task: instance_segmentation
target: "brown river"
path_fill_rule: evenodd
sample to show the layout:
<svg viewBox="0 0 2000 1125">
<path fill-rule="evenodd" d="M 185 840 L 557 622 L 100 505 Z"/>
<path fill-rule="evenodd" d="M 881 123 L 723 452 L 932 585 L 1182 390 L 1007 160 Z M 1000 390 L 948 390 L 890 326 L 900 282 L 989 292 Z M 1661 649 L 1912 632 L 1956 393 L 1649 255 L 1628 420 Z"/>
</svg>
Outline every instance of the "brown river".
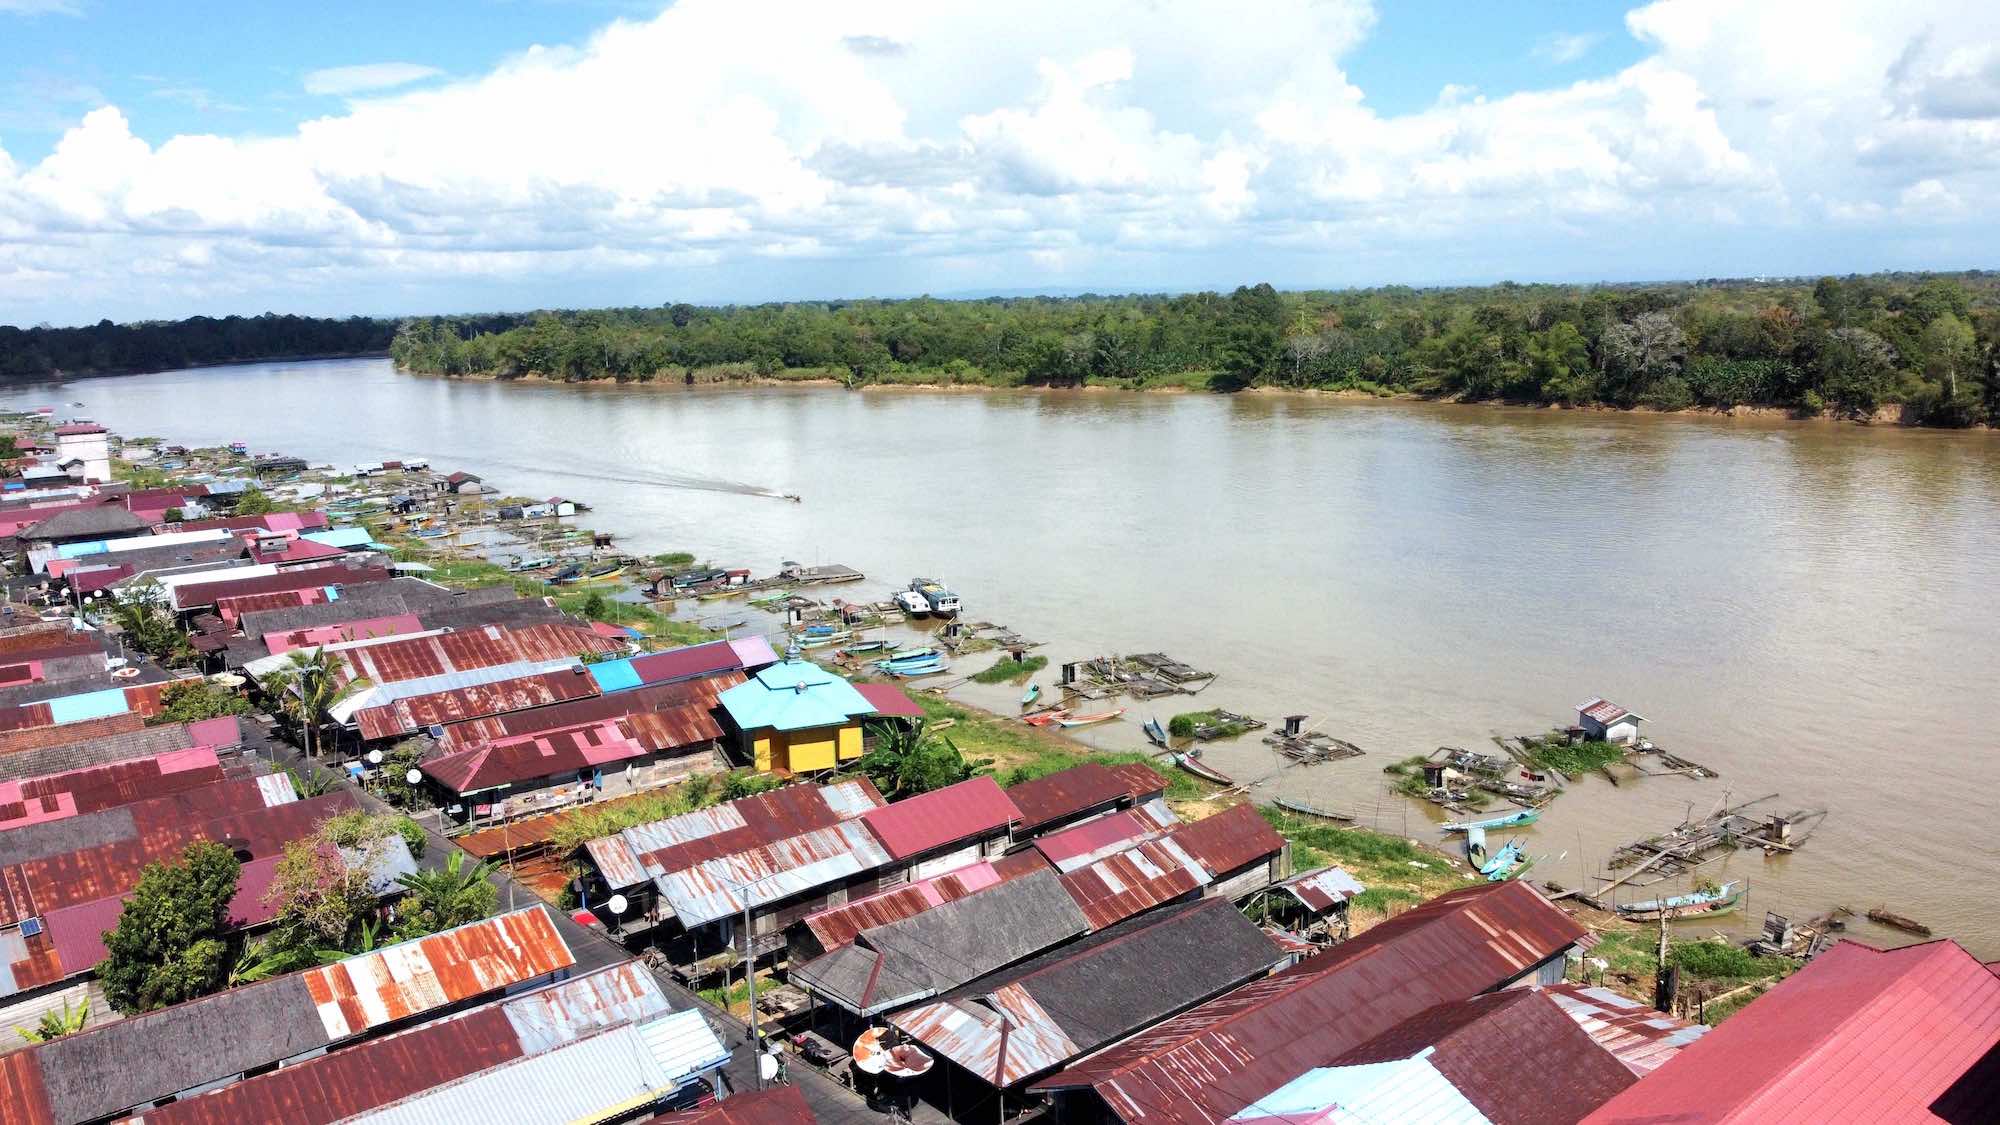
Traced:
<svg viewBox="0 0 2000 1125">
<path fill-rule="evenodd" d="M 1756 929 L 1767 910 L 1803 918 L 1833 906 L 1888 907 L 2000 959 L 2000 738 L 1985 711 L 2000 693 L 2000 436 L 1763 420 L 1568 412 L 1273 395 L 1187 396 L 1085 392 L 943 393 L 813 387 L 676 390 L 455 382 L 396 374 L 385 359 L 214 368 L 7 390 L 0 403 L 95 418 L 122 433 L 203 445 L 235 440 L 337 464 L 417 455 L 478 473 L 511 494 L 575 496 L 597 507 L 586 519 L 640 554 L 676 549 L 766 574 L 784 559 L 852 564 L 870 578 L 827 594 L 880 599 L 918 573 L 943 578 L 965 597 L 967 618 L 1003 623 L 1044 644 L 1051 663 L 1114 652 L 1162 651 L 1222 675 L 1198 702 L 1270 718 L 1294 711 L 1369 752 L 1357 760 L 1293 769 L 1253 737 L 1211 745 L 1207 760 L 1257 791 L 1348 810 L 1375 827 L 1434 840 L 1436 810 L 1386 793 L 1382 765 L 1444 744 L 1491 750 L 1490 738 L 1573 722 L 1575 703 L 1602 694 L 1642 714 L 1656 743 L 1720 772 L 1720 780 L 1583 778 L 1522 836 L 1538 862 L 1534 877 L 1575 885 L 1617 846 L 1729 803 L 1780 793 L 1760 809 L 1825 808 L 1829 815 L 1797 855 L 1734 854 L 1701 874 L 1750 882 L 1744 909 L 1682 930 Z M 1084 735 L 1106 748 L 1142 748 L 1137 719 L 1192 707 L 1165 699 Z M 963 699 L 1011 711 L 1020 688 L 964 686 Z M 1885 944 L 1913 939 L 1860 920 L 1852 933 Z M 1687 890 L 1684 878 L 1622 899 Z"/>
</svg>

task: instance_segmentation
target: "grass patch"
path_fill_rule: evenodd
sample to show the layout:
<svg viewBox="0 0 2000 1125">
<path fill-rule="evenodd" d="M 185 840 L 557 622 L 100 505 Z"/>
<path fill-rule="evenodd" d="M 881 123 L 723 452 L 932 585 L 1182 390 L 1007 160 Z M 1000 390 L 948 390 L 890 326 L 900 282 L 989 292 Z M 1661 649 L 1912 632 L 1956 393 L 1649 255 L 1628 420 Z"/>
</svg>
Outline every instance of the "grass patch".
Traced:
<svg viewBox="0 0 2000 1125">
<path fill-rule="evenodd" d="M 1216 728 L 1209 734 L 1209 738 L 1227 738 L 1239 736 L 1253 728 L 1242 720 L 1219 721 L 1216 713 L 1211 709 L 1177 714 L 1170 719 L 1168 726 L 1169 733 L 1177 737 L 1194 737 L 1198 728 L 1209 727 Z"/>
<path fill-rule="evenodd" d="M 1417 892 L 1398 887 L 1372 887 L 1350 899 L 1348 905 L 1351 917 L 1360 911 L 1388 916 L 1396 904 L 1413 905 L 1423 900 Z"/>
<path fill-rule="evenodd" d="M 1012 681 L 1021 681 L 1046 667 L 1048 662 L 1046 656 L 1034 655 L 1019 661 L 1010 657 L 1003 658 L 988 668 L 971 676 L 972 681 L 984 684 L 995 684 Z"/>
<path fill-rule="evenodd" d="M 1589 740 L 1572 744 L 1567 738 L 1557 734 L 1521 740 L 1528 763 L 1538 770 L 1554 770 L 1574 778 L 1623 760 L 1624 751 L 1620 745 L 1600 740 Z"/>
<path fill-rule="evenodd" d="M 1215 788 L 1178 770 L 1164 771 L 1144 752 L 1099 752 L 1047 732 L 971 710 L 927 694 L 915 697 L 930 724 L 950 719 L 953 725 L 942 733 L 969 758 L 991 758 L 995 777 L 1004 786 L 1017 784 L 1089 762 L 1111 765 L 1132 763 L 1148 765 L 1165 779 L 1167 797 L 1178 800 L 1197 800 L 1212 794 Z"/>
<path fill-rule="evenodd" d="M 656 554 L 651 556 L 651 560 L 663 567 L 670 568 L 680 568 L 692 566 L 696 560 L 696 556 L 692 552 L 679 551 Z"/>
<path fill-rule="evenodd" d="M 1682 971 L 1683 977 L 1706 981 L 1745 982 L 1784 975 L 1791 962 L 1786 958 L 1754 956 L 1740 946 L 1704 940 L 1699 941 L 1674 942 L 1670 945 L 1669 960 Z"/>
<path fill-rule="evenodd" d="M 718 638 L 721 634 L 691 622 L 680 621 L 649 606 L 615 600 L 604 596 L 598 591 L 580 590 L 555 595 L 557 607 L 566 612 L 607 623 L 632 627 L 651 638 L 681 645 L 700 643 Z"/>
<path fill-rule="evenodd" d="M 1302 871 L 1336 863 L 1369 888 L 1350 905 L 1350 916 L 1358 920 L 1366 913 L 1386 917 L 1393 908 L 1427 899 L 1467 884 L 1459 867 L 1450 857 L 1402 837 L 1356 828 L 1343 829 L 1272 807 L 1259 806 L 1258 811 L 1292 846 L 1293 869 Z"/>
</svg>

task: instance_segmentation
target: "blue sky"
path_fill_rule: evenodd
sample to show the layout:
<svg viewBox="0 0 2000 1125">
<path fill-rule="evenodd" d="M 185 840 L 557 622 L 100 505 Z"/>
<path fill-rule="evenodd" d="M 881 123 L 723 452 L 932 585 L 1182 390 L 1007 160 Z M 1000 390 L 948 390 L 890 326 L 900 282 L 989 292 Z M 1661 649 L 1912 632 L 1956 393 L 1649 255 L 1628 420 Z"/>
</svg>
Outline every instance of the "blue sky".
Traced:
<svg viewBox="0 0 2000 1125">
<path fill-rule="evenodd" d="M 614 0 L 513 0 L 479 4 L 203 5 L 199 19 L 172 5 L 102 0 L 0 0 L 0 320 L 58 322 L 264 310 L 389 313 L 591 304 L 1035 290 L 1193 289 L 1266 279 L 1285 285 L 1625 279 L 1990 266 L 1996 240 L 1982 203 L 2000 187 L 2000 14 L 1983 4 L 1672 0 L 1646 4 L 1270 1 L 1022 0 L 1014 4 L 688 0 L 671 7 Z"/>
</svg>

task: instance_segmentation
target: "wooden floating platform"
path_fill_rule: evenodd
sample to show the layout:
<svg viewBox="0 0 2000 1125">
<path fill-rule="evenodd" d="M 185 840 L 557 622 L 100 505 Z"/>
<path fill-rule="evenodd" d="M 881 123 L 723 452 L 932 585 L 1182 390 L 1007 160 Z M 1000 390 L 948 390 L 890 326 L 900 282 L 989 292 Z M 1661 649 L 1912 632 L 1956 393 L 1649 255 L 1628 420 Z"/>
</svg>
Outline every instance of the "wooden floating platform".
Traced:
<svg viewBox="0 0 2000 1125">
<path fill-rule="evenodd" d="M 1275 806 L 1285 811 L 1309 817 L 1340 822 L 1352 822 L 1356 818 L 1351 814 L 1335 811 L 1279 796 L 1272 801 Z"/>
<path fill-rule="evenodd" d="M 1209 711 L 1212 721 L 1196 725 L 1191 736 L 1200 741 L 1210 741 L 1237 736 L 1265 728 L 1268 724 L 1262 720 L 1220 709 Z"/>
<path fill-rule="evenodd" d="M 1306 732 L 1295 734 L 1279 732 L 1265 736 L 1263 742 L 1272 746 L 1282 755 L 1300 764 L 1319 764 L 1361 756 L 1366 752 L 1354 744 L 1319 732 Z"/>
<path fill-rule="evenodd" d="M 1067 687 L 1088 683 L 1105 692 L 1128 694 L 1142 700 L 1180 694 L 1194 695 L 1205 689 L 1218 678 L 1216 673 L 1199 670 L 1160 653 L 1144 653 L 1134 656 L 1103 656 L 1063 665 L 1063 685 Z"/>
</svg>

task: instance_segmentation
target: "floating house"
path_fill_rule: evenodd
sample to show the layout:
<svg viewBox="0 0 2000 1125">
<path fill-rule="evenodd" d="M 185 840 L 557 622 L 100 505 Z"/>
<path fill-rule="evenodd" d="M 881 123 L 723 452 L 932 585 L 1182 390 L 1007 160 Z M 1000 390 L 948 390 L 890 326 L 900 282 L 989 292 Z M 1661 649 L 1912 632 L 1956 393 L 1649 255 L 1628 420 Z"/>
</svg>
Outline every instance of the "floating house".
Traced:
<svg viewBox="0 0 2000 1125">
<path fill-rule="evenodd" d="M 1591 699 L 1577 706 L 1577 725 L 1587 739 L 1626 743 L 1635 741 L 1638 737 L 1638 724 L 1644 721 L 1643 717 L 1600 697 Z"/>
</svg>

